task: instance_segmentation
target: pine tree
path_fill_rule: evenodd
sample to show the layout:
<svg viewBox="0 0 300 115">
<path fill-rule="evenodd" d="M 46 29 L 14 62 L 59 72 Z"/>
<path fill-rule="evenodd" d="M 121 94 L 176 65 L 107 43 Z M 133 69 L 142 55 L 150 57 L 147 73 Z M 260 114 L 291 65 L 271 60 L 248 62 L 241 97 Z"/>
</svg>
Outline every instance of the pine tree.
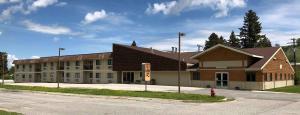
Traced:
<svg viewBox="0 0 300 115">
<path fill-rule="evenodd" d="M 221 36 L 220 35 L 219 42 L 217 43 L 226 45 L 227 43 L 226 39 L 223 38 L 225 37 Z"/>
<path fill-rule="evenodd" d="M 240 29 L 239 27 L 240 31 L 241 44 L 243 48 L 252 48 L 256 46 L 258 42 L 258 41 L 261 37 L 260 32 L 261 34 L 261 29 L 262 29 L 260 21 L 259 23 L 259 18 L 254 11 L 250 10 L 245 14 L 244 21 L 244 23 L 242 27 Z"/>
<path fill-rule="evenodd" d="M 257 47 L 272 47 L 270 40 L 264 35 L 263 35 L 261 40 L 259 40 L 258 44 L 257 42 Z"/>
<path fill-rule="evenodd" d="M 134 40 L 131 45 L 131 46 L 136 47 L 137 46 L 135 40 Z"/>
<path fill-rule="evenodd" d="M 233 30 L 230 35 L 230 37 L 228 41 L 228 45 L 232 47 L 240 48 L 241 47 L 240 42 L 240 41 L 236 36 Z"/>
<path fill-rule="evenodd" d="M 217 34 L 213 33 L 209 36 L 208 40 L 205 42 L 205 45 L 204 50 L 208 49 L 209 48 L 215 46 L 213 45 L 221 44 L 225 44 L 226 42 L 226 40 L 221 36 L 220 35 L 220 39 Z"/>
<path fill-rule="evenodd" d="M 300 46 L 300 38 L 298 38 L 296 42 L 297 46 Z"/>
</svg>

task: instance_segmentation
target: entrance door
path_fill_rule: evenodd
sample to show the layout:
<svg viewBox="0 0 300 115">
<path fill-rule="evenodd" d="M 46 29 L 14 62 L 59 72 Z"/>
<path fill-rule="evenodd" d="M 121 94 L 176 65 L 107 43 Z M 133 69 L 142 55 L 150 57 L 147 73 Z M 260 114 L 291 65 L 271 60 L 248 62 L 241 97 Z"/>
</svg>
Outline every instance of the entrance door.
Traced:
<svg viewBox="0 0 300 115">
<path fill-rule="evenodd" d="M 216 86 L 219 88 L 227 88 L 228 86 L 228 77 L 229 77 L 227 72 L 217 72 L 216 75 Z"/>
<path fill-rule="evenodd" d="M 133 83 L 134 81 L 134 72 L 123 72 L 123 83 Z"/>
</svg>

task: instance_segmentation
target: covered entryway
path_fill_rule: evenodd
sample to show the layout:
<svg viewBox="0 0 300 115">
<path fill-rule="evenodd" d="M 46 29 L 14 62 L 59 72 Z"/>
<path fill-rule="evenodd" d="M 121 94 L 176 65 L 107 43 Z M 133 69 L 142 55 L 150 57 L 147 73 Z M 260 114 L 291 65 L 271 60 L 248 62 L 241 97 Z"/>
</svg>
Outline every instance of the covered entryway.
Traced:
<svg viewBox="0 0 300 115">
<path fill-rule="evenodd" d="M 216 86 L 218 88 L 227 88 L 228 86 L 229 76 L 228 72 L 216 72 L 215 76 Z"/>
<path fill-rule="evenodd" d="M 122 76 L 123 80 L 123 83 L 134 83 L 134 72 L 123 72 Z"/>
</svg>

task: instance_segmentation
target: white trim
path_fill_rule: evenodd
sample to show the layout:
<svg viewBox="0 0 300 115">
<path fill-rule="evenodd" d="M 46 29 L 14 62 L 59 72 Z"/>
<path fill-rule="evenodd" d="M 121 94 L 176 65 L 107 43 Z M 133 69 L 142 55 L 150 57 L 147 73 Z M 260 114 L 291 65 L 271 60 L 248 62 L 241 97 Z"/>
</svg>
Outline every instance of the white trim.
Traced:
<svg viewBox="0 0 300 115">
<path fill-rule="evenodd" d="M 281 47 L 279 48 L 278 49 L 271 57 L 270 57 L 266 63 L 264 63 L 264 65 L 259 69 L 261 70 L 270 62 L 277 53 L 281 50 L 282 51 L 284 55 L 286 60 L 288 60 L 287 55 L 286 57 L 285 53 Z M 295 72 L 289 61 L 287 61 L 293 72 Z"/>
<path fill-rule="evenodd" d="M 195 55 L 191 57 L 190 58 L 194 59 L 199 56 L 204 54 L 218 47 L 222 47 L 233 51 L 247 55 L 253 57 L 259 58 L 263 58 L 263 56 L 259 56 L 254 54 L 251 54 L 247 52 L 232 48 L 221 44 L 218 44 L 206 50 Z"/>
</svg>

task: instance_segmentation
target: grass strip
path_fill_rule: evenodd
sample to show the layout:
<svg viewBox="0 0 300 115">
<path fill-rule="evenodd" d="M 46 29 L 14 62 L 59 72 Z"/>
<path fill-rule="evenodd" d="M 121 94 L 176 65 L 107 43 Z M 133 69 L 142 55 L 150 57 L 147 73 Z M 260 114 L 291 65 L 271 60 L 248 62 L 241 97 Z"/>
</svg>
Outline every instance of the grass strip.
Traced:
<svg viewBox="0 0 300 115">
<path fill-rule="evenodd" d="M 23 115 L 21 113 L 11 112 L 6 111 L 2 110 L 0 110 L 0 115 Z"/>
<path fill-rule="evenodd" d="M 120 96 L 137 97 L 156 98 L 165 99 L 184 100 L 193 100 L 199 102 L 224 102 L 224 100 L 222 100 L 226 97 L 220 96 L 212 97 L 208 95 L 195 94 L 177 93 L 169 92 L 165 92 L 139 91 L 132 91 L 120 90 L 100 89 L 93 89 L 73 88 L 53 88 L 37 86 L 27 86 L 9 85 L 5 85 L 1 87 L 6 89 L 13 90 L 28 90 L 33 91 L 52 92 L 66 93 L 75 94 L 82 94 L 93 95 L 112 96 Z"/>
<path fill-rule="evenodd" d="M 300 93 L 300 86 L 298 85 L 299 86 L 295 85 L 297 86 L 290 86 L 278 88 L 270 89 L 268 91 L 280 92 L 295 93 Z"/>
</svg>

